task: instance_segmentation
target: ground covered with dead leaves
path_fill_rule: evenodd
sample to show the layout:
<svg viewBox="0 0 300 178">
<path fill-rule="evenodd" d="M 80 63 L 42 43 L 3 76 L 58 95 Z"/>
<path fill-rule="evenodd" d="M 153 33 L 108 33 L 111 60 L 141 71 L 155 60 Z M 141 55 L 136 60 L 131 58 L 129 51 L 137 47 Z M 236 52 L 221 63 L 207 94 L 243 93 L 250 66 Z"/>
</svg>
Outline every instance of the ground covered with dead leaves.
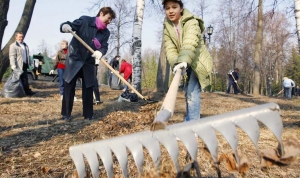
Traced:
<svg viewBox="0 0 300 178">
<path fill-rule="evenodd" d="M 144 94 L 159 102 L 147 105 L 141 100 L 135 103 L 118 103 L 117 100 L 122 91 L 116 90 L 111 90 L 106 86 L 100 87 L 101 97 L 103 104 L 94 106 L 94 121 L 84 120 L 82 116 L 82 104 L 79 100 L 74 103 L 71 122 L 60 121 L 60 111 L 61 103 L 58 91 L 58 83 L 34 82 L 31 87 L 39 93 L 31 97 L 9 99 L 0 97 L 0 177 L 76 177 L 75 167 L 69 155 L 69 146 L 96 141 L 142 131 L 149 129 L 156 113 L 159 109 L 163 100 L 163 95 L 154 93 L 148 93 L 145 89 Z M 300 98 L 294 98 L 290 100 L 286 100 L 280 97 L 257 97 L 219 93 L 202 93 L 201 100 L 201 117 L 207 117 L 241 109 L 269 102 L 274 102 L 280 105 L 284 127 L 283 134 L 283 139 L 289 138 L 293 136 L 299 141 L 300 135 Z M 218 137 L 220 166 L 222 177 L 300 177 L 300 155 L 298 154 L 288 166 L 273 165 L 266 168 L 262 168 L 254 146 L 248 136 L 238 129 L 239 137 L 239 150 L 246 158 L 245 170 L 239 173 L 232 162 L 232 151 L 227 141 L 220 134 Z M 198 139 L 198 161 L 202 177 L 217 177 L 215 166 L 204 144 Z M 262 149 L 274 149 L 278 144 L 273 134 L 267 128 L 262 126 L 260 130 L 260 137 L 258 147 Z M 160 177 L 175 177 L 173 164 L 166 150 L 161 146 L 162 155 L 161 172 Z M 182 122 L 185 114 L 185 105 L 183 92 L 179 91 L 174 115 L 169 122 L 170 124 Z M 144 173 L 143 177 L 156 177 L 153 163 L 145 150 Z M 130 177 L 139 177 L 132 157 L 128 152 L 129 158 L 128 168 Z M 182 167 L 187 163 L 185 159 L 186 151 L 179 141 L 180 154 L 179 161 Z M 114 159 L 114 170 L 116 177 L 122 177 L 122 173 L 116 159 Z M 107 177 L 103 164 L 99 164 L 100 177 Z M 81 90 L 79 86 L 76 91 L 76 96 L 81 99 Z M 191 177 L 195 177 L 196 173 L 191 170 Z M 89 175 L 89 169 L 86 174 Z"/>
</svg>

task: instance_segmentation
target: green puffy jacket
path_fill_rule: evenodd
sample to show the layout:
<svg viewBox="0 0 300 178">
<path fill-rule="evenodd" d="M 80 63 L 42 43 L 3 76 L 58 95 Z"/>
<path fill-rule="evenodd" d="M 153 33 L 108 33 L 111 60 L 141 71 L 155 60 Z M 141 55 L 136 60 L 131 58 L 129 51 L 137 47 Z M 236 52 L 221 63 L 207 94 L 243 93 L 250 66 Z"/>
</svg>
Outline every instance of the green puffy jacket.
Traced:
<svg viewBox="0 0 300 178">
<path fill-rule="evenodd" d="M 195 16 L 187 10 L 185 8 L 183 11 L 183 15 L 180 21 L 180 40 L 181 44 L 179 44 L 177 35 L 174 26 L 172 22 L 166 18 L 164 24 L 164 36 L 166 52 L 167 59 L 170 64 L 172 68 L 177 64 L 183 62 L 187 62 L 189 68 L 190 66 L 196 74 L 198 78 L 202 88 L 204 88 L 210 84 L 210 76 L 212 71 L 213 65 L 212 59 L 205 45 L 202 37 L 202 33 L 204 30 L 203 20 L 196 16 Z"/>
</svg>

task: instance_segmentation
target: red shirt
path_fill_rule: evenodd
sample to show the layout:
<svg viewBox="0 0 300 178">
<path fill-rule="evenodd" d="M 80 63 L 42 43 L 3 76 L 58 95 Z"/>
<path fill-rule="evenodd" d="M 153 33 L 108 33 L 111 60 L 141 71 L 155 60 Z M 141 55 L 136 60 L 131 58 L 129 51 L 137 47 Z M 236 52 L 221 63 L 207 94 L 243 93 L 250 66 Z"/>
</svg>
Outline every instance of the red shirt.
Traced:
<svg viewBox="0 0 300 178">
<path fill-rule="evenodd" d="M 57 68 L 64 69 L 65 69 L 65 64 L 63 64 L 59 62 L 57 65 Z M 67 49 L 63 49 L 64 53 L 67 54 Z"/>
<path fill-rule="evenodd" d="M 132 65 L 130 63 L 126 62 L 122 62 L 119 72 L 122 73 L 124 73 L 124 79 L 127 80 L 128 80 L 128 79 L 132 74 Z"/>
</svg>

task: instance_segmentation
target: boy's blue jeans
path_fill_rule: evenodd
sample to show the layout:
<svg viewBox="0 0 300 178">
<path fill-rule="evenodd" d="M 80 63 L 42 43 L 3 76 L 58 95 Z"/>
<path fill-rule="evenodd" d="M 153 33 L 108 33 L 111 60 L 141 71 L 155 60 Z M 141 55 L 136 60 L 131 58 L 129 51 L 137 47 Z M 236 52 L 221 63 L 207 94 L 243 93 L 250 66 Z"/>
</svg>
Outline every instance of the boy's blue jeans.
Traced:
<svg viewBox="0 0 300 178">
<path fill-rule="evenodd" d="M 184 88 L 186 100 L 186 114 L 185 121 L 200 119 L 200 108 L 201 110 L 200 101 L 201 87 L 199 81 L 194 72 L 193 70 L 190 75 L 188 83 Z"/>
</svg>

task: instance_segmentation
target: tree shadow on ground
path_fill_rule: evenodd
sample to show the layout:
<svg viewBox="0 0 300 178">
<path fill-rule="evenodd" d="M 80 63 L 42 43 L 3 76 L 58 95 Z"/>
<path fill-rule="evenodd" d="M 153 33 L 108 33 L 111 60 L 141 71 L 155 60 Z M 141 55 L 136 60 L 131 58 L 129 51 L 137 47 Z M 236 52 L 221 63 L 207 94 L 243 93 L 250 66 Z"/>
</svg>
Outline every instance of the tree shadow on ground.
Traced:
<svg viewBox="0 0 300 178">
<path fill-rule="evenodd" d="M 11 126 L 4 127 L 0 127 L 0 132 L 6 131 L 14 129 L 20 129 L 23 130 L 15 134 L 10 135 L 0 138 L 0 143 L 3 154 L 8 154 L 14 149 L 22 147 L 30 147 L 35 145 L 41 142 L 50 140 L 54 137 L 61 135 L 68 134 L 76 134 L 84 128 L 94 123 L 94 122 L 98 122 L 107 116 L 109 113 L 119 111 L 125 111 L 138 112 L 141 105 L 144 101 L 140 101 L 133 103 L 120 103 L 114 102 L 101 108 L 94 107 L 94 120 L 84 120 L 81 113 L 79 114 L 72 114 L 71 118 L 73 118 L 71 122 L 60 120 L 60 115 L 55 118 L 44 119 L 40 121 L 33 122 L 28 122 L 24 124 L 19 124 Z M 38 128 L 26 129 L 26 127 L 32 127 L 34 126 L 39 126 Z M 121 106 L 125 104 L 130 104 L 130 107 Z M 117 97 L 113 98 L 110 99 L 116 102 Z M 67 129 L 60 129 L 62 128 L 69 128 Z M 32 102 L 37 102 L 35 101 L 29 101 Z M 46 127 L 39 127 L 44 126 Z"/>
</svg>

